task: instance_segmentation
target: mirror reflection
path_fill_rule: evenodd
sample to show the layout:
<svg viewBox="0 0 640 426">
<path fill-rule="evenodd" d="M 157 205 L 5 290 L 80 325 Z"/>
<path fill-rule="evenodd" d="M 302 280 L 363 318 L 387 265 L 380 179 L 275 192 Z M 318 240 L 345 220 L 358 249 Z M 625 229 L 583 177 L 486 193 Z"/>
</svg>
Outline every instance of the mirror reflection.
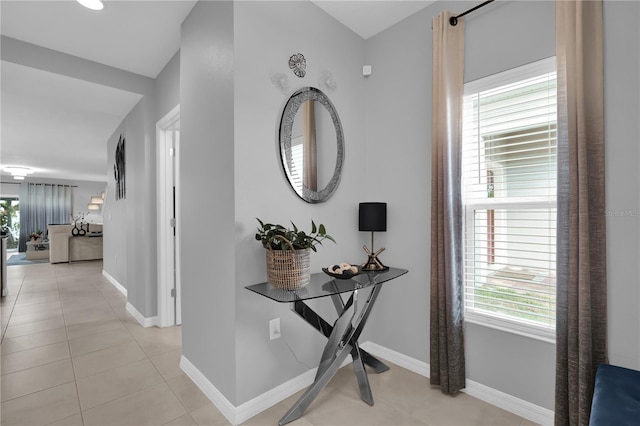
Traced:
<svg viewBox="0 0 640 426">
<path fill-rule="evenodd" d="M 282 163 L 287 177 L 292 188 L 298 196 L 310 203 L 322 202 L 329 198 L 336 188 L 340 179 L 343 157 L 343 137 L 341 125 L 337 113 L 326 95 L 316 88 L 307 87 L 295 92 L 288 101 L 283 112 L 280 129 L 280 147 Z"/>
</svg>

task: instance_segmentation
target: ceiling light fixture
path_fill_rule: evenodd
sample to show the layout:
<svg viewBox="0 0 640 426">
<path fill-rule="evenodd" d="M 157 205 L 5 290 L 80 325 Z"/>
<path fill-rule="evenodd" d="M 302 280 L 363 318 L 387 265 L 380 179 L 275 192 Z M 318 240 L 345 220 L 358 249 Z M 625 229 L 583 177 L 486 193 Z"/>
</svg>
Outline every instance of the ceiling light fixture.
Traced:
<svg viewBox="0 0 640 426">
<path fill-rule="evenodd" d="M 88 203 L 88 210 L 90 210 L 95 211 L 100 210 L 100 206 L 97 204 L 90 203 L 89 205 Z"/>
<path fill-rule="evenodd" d="M 77 0 L 80 4 L 87 8 L 94 10 L 102 10 L 104 6 L 101 0 Z"/>
<path fill-rule="evenodd" d="M 104 203 L 104 199 L 100 196 L 92 196 L 90 202 L 90 203 L 95 204 L 102 204 Z"/>
<path fill-rule="evenodd" d="M 13 166 L 11 167 L 5 167 L 3 170 L 6 172 L 11 174 L 15 180 L 24 180 L 26 176 L 31 174 L 35 171 L 29 168 L 17 166 Z"/>
</svg>

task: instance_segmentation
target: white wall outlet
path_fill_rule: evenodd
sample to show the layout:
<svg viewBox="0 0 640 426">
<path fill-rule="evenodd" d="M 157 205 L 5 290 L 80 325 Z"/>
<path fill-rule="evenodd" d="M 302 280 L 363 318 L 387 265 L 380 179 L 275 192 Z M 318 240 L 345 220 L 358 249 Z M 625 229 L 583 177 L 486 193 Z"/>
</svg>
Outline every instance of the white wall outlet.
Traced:
<svg viewBox="0 0 640 426">
<path fill-rule="evenodd" d="M 273 340 L 278 338 L 281 337 L 280 324 L 280 318 L 276 318 L 269 321 L 269 332 L 270 340 Z"/>
</svg>

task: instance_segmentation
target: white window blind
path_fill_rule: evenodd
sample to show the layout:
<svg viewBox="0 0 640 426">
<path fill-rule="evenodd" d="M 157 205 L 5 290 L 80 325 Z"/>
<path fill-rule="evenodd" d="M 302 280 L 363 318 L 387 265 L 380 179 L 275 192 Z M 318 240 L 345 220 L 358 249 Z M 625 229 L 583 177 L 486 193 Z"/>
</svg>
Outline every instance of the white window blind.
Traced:
<svg viewBox="0 0 640 426">
<path fill-rule="evenodd" d="M 301 194 L 303 187 L 303 175 L 304 171 L 303 167 L 304 163 L 304 147 L 302 141 L 302 137 L 292 140 L 291 150 L 292 160 L 290 180 L 292 185 L 297 193 Z"/>
<path fill-rule="evenodd" d="M 463 129 L 463 165 L 462 188 L 465 213 L 465 305 L 467 318 L 525 332 L 548 337 L 555 330 L 556 179 L 556 86 L 555 57 L 465 85 Z"/>
</svg>

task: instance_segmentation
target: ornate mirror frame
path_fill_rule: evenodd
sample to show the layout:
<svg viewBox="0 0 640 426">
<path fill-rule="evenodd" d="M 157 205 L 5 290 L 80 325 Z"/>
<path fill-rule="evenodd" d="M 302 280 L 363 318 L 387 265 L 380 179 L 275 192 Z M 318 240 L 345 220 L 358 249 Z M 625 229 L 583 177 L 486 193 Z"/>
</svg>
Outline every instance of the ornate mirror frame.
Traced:
<svg viewBox="0 0 640 426">
<path fill-rule="evenodd" d="M 335 191 L 339 183 L 341 177 L 344 158 L 344 135 L 339 117 L 335 108 L 327 96 L 319 89 L 312 87 L 304 87 L 293 93 L 287 102 L 282 113 L 279 131 L 279 143 L 282 166 L 291 188 L 300 198 L 309 203 L 319 203 L 328 200 Z M 316 191 L 308 188 L 303 183 L 301 191 L 296 188 L 292 179 L 293 160 L 292 153 L 292 132 L 295 118 L 304 102 L 314 100 L 324 106 L 329 113 L 335 129 L 337 146 L 336 165 L 331 179 L 325 187 Z"/>
</svg>

